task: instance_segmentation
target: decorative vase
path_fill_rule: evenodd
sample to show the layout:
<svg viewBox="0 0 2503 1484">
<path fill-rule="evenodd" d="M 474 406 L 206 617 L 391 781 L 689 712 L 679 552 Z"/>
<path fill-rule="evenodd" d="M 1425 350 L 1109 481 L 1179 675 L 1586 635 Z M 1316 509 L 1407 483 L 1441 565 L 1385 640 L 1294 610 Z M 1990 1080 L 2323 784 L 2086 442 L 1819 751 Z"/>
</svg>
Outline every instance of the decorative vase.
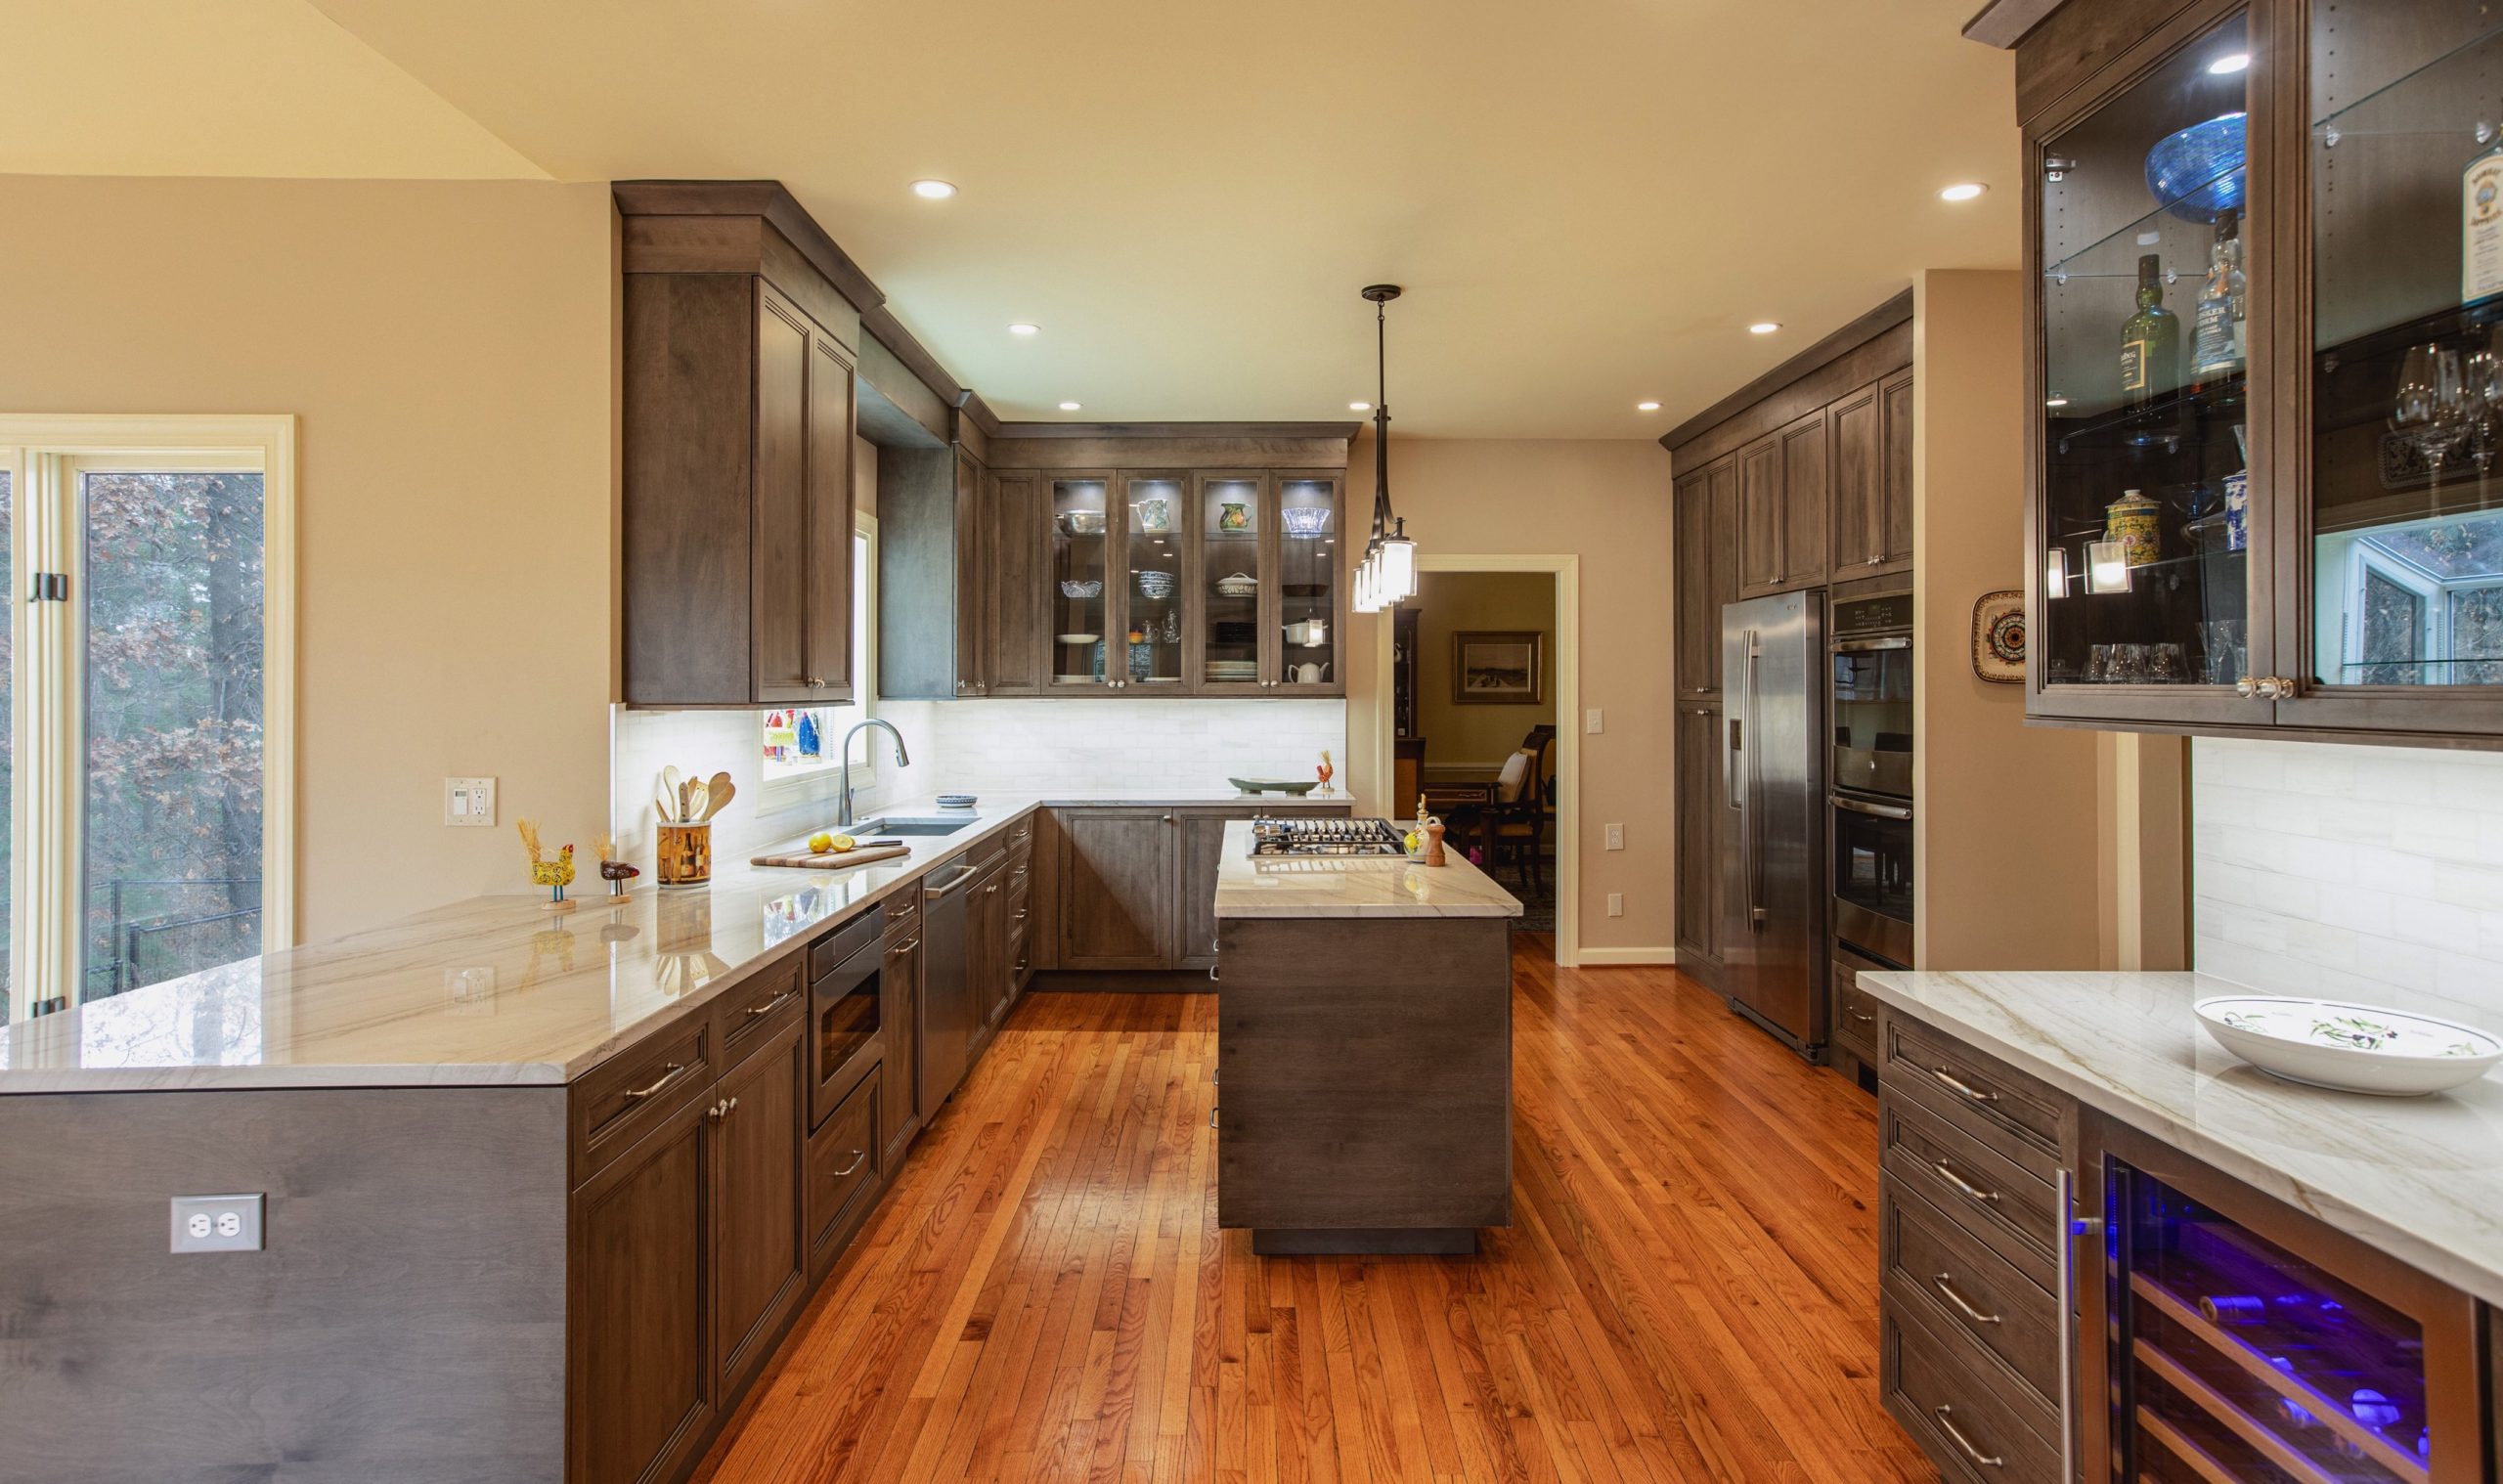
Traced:
<svg viewBox="0 0 2503 1484">
<path fill-rule="evenodd" d="M 2105 540 L 2122 544 L 2125 565 L 2133 567 L 2153 562 L 2159 558 L 2161 504 L 2138 490 L 2127 490 L 2121 499 L 2108 505 Z"/>
<path fill-rule="evenodd" d="M 659 826 L 657 879 L 662 886 L 691 886 L 707 884 L 711 876 L 712 851 L 709 823 L 666 824 Z"/>
<path fill-rule="evenodd" d="M 1250 530 L 1250 512 L 1248 503 L 1237 502 L 1221 502 L 1218 529 L 1224 533 L 1242 533 Z"/>
</svg>

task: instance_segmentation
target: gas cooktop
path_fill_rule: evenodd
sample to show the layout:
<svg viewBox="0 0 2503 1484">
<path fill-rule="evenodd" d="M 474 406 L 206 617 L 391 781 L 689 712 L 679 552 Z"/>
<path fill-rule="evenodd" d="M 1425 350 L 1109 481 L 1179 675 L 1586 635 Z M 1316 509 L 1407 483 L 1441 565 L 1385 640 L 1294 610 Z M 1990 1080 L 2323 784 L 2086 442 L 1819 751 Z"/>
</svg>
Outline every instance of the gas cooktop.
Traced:
<svg viewBox="0 0 2503 1484">
<path fill-rule="evenodd" d="M 1296 817 L 1265 817 L 1252 820 L 1252 857 L 1306 856 L 1400 856 L 1406 853 L 1401 834 L 1386 820 Z"/>
</svg>

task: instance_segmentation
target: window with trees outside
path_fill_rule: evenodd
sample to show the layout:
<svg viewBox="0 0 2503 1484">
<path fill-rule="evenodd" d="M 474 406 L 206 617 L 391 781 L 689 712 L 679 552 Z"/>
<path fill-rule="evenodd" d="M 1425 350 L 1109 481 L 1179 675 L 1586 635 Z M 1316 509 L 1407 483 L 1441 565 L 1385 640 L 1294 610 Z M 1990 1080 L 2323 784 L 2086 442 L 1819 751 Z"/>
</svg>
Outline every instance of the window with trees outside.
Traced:
<svg viewBox="0 0 2503 1484">
<path fill-rule="evenodd" d="M 857 513 L 852 548 L 853 570 L 852 668 L 854 701 L 847 704 L 777 708 L 762 714 L 762 775 L 768 800 L 787 800 L 796 793 L 831 791 L 837 781 L 838 752 L 850 727 L 873 714 L 872 702 L 875 692 L 873 626 L 876 609 L 875 518 Z M 854 787 L 867 787 L 876 777 L 873 747 L 852 762 Z"/>
<path fill-rule="evenodd" d="M 0 712 L 7 721 L 0 778 L 7 786 L 0 1001 L 9 1022 L 119 994 L 258 954 L 291 939 L 292 418 L 0 417 L 0 544 L 16 598 L 0 609 Z"/>
</svg>

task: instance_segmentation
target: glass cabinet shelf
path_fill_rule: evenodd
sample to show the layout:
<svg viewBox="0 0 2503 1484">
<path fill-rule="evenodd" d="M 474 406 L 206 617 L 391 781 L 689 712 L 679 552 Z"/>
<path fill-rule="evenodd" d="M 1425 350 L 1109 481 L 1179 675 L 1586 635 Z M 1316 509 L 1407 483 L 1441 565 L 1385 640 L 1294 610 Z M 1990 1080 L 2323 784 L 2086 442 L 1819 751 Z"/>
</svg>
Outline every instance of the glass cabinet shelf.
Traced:
<svg viewBox="0 0 2503 1484">
<path fill-rule="evenodd" d="M 2498 129 L 2503 129 L 2503 93 L 2497 90 L 2496 65 L 2503 62 L 2503 24 L 2476 33 L 2439 55 L 2348 102 L 2316 98 L 2310 126 L 2316 146 L 2334 148 L 2353 139 L 2388 138 L 2423 139 L 2452 137 L 2467 147 L 2491 145 Z M 2481 18 L 2463 18 L 2472 27 Z"/>
<path fill-rule="evenodd" d="M 2213 217 L 2193 221 L 2178 214 L 2186 201 L 2214 201 L 2240 212 L 2247 203 L 2247 167 L 2238 163 L 2215 176 L 2200 180 L 2168 199 L 2159 200 L 2154 208 L 2043 268 L 2043 274 L 2054 285 L 2081 279 L 2114 279 L 2135 281 L 2139 257 L 2149 253 L 2158 254 L 2168 266 L 2168 288 L 2184 280 L 2195 282 L 2193 267 L 2204 268 L 2211 240 Z"/>
</svg>

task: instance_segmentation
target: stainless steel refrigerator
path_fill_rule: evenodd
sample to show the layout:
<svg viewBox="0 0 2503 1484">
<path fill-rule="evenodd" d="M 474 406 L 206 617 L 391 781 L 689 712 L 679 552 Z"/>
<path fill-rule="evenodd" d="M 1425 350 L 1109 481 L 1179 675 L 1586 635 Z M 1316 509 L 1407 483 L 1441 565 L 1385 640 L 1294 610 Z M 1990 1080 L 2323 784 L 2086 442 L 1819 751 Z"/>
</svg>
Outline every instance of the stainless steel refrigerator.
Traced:
<svg viewBox="0 0 2503 1484">
<path fill-rule="evenodd" d="M 1724 987 L 1734 1008 L 1806 1057 L 1821 1060 L 1827 1035 L 1828 978 L 1822 960 L 1827 894 L 1823 866 L 1826 676 L 1822 593 L 1786 593 L 1733 603 L 1723 609 L 1725 709 L 1722 740 L 1726 810 L 1721 833 Z"/>
</svg>

